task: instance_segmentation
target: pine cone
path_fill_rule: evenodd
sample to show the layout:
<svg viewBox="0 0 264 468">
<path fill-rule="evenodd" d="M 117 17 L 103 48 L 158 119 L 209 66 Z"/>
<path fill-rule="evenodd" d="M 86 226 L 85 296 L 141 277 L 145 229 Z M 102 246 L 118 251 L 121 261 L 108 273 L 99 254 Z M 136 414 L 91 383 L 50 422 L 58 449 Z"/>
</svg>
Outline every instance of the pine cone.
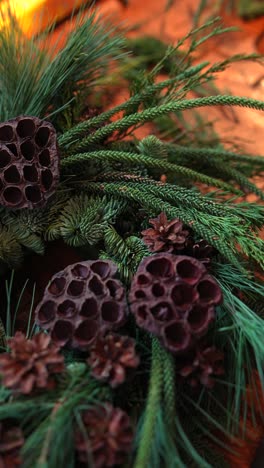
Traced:
<svg viewBox="0 0 264 468">
<path fill-rule="evenodd" d="M 15 468 L 21 466 L 22 461 L 19 454 L 20 450 L 24 443 L 24 439 L 23 434 L 20 428 L 9 421 L 2 421 L 0 424 L 0 468 Z"/>
<path fill-rule="evenodd" d="M 137 324 L 160 338 L 164 346 L 174 353 L 184 353 L 189 349 L 193 347 L 196 341 L 206 334 L 210 323 L 215 317 L 215 306 L 221 302 L 222 296 L 221 291 L 217 283 L 208 273 L 204 265 L 196 259 L 186 256 L 174 255 L 167 253 L 160 253 L 143 259 L 132 281 L 129 297 L 131 311 L 135 316 Z"/>
<path fill-rule="evenodd" d="M 142 230 L 143 240 L 151 252 L 156 252 L 165 251 L 173 253 L 178 253 L 184 249 L 186 241 L 189 235 L 189 231 L 183 229 L 183 223 L 177 218 L 169 222 L 166 215 L 163 211 L 157 218 L 151 219 L 150 218 L 149 223 L 154 227 L 143 231 Z"/>
<path fill-rule="evenodd" d="M 85 350 L 90 349 L 99 334 L 112 330 L 118 329 L 126 320 L 128 314 L 125 290 L 120 281 L 116 279 L 117 268 L 113 262 L 105 260 L 97 260 L 76 263 L 67 267 L 62 271 L 54 275 L 46 289 L 42 300 L 36 309 L 36 322 L 40 327 L 51 331 L 52 340 L 59 346 L 66 346 Z"/>
<path fill-rule="evenodd" d="M 76 431 L 75 443 L 79 461 L 90 465 L 92 460 L 92 466 L 99 468 L 112 467 L 124 463 L 132 447 L 133 433 L 131 424 L 128 415 L 119 408 L 114 408 L 111 404 L 107 404 L 95 407 L 82 413 L 82 421 L 86 432 L 85 436 L 82 431 Z"/>
<path fill-rule="evenodd" d="M 188 240 L 186 248 L 184 252 L 187 255 L 189 255 L 197 259 L 202 263 L 208 268 L 209 267 L 211 263 L 212 257 L 216 255 L 217 252 L 215 248 L 209 244 L 208 244 L 206 240 L 202 239 L 200 241 L 196 242 L 195 242 L 191 239 Z"/>
<path fill-rule="evenodd" d="M 203 347 L 199 346 L 188 356 L 184 359 L 180 360 L 177 360 L 177 370 L 178 374 L 184 378 L 192 387 L 196 387 L 200 384 L 211 389 L 214 385 L 214 376 L 224 375 L 223 363 L 224 355 L 221 351 L 216 349 L 214 346 L 208 347 Z"/>
<path fill-rule="evenodd" d="M 43 333 L 36 334 L 31 340 L 26 338 L 22 332 L 17 332 L 14 337 L 8 340 L 8 345 L 10 349 L 10 353 L 5 353 L 0 355 L 0 372 L 4 386 L 18 393 L 29 394 L 35 390 L 40 389 L 51 389 L 56 386 L 55 375 L 64 371 L 64 357 L 59 354 L 59 348 L 51 343 L 51 337 Z"/>
<path fill-rule="evenodd" d="M 92 375 L 98 380 L 106 381 L 114 388 L 123 383 L 126 379 L 127 369 L 136 368 L 139 364 L 139 358 L 136 353 L 135 348 L 135 343 L 133 339 L 126 336 L 121 336 L 110 332 L 108 335 L 99 337 L 92 349 L 88 362 L 91 368 Z"/>
<path fill-rule="evenodd" d="M 36 117 L 21 116 L 0 124 L 0 204 L 14 209 L 21 208 L 31 208 L 42 207 L 53 194 L 57 186 L 59 179 L 59 162 L 58 149 L 55 129 L 51 123 L 41 120 Z"/>
</svg>

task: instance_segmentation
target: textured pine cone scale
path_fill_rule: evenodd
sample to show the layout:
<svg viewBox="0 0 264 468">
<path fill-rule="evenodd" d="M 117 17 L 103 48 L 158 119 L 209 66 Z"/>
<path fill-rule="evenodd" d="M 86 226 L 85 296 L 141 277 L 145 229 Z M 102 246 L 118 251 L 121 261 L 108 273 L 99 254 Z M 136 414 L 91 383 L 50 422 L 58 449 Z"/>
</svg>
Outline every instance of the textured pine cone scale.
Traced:
<svg viewBox="0 0 264 468">
<path fill-rule="evenodd" d="M 118 466 L 125 462 L 129 453 L 131 452 L 133 439 L 133 429 L 129 417 L 124 411 L 119 408 L 114 408 L 109 402 L 104 405 L 96 406 L 83 412 L 81 416 L 85 432 L 78 430 L 75 433 L 75 445 L 79 461 L 85 464 L 84 466 L 90 465 L 96 468 L 101 468 Z"/>
<path fill-rule="evenodd" d="M 64 357 L 59 353 L 60 348 L 53 344 L 49 335 L 43 333 L 39 333 L 33 336 L 31 340 L 26 338 L 22 332 L 16 332 L 15 336 L 8 340 L 8 345 L 11 351 L 0 355 L 0 371 L 3 385 L 16 393 L 29 394 L 33 391 L 54 388 L 56 383 L 55 376 L 65 370 L 64 361 Z"/>
<path fill-rule="evenodd" d="M 131 338 L 127 336 L 122 336 L 115 333 L 109 333 L 105 336 L 102 336 L 97 339 L 94 345 L 91 349 L 90 355 L 87 361 L 91 369 L 91 372 L 94 378 L 98 380 L 107 382 L 114 388 L 121 384 L 126 380 L 128 372 L 139 365 L 139 357 L 136 353 L 135 346 L 135 341 Z"/>
</svg>

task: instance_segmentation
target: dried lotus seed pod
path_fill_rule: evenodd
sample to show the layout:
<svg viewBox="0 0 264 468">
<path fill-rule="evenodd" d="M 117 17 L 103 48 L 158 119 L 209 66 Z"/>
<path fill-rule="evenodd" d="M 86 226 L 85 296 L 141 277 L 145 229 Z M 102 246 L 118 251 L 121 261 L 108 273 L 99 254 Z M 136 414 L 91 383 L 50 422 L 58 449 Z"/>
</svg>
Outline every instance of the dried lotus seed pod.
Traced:
<svg viewBox="0 0 264 468">
<path fill-rule="evenodd" d="M 206 267 L 198 260 L 192 257 L 175 255 L 168 253 L 159 253 L 143 259 L 132 281 L 129 297 L 131 311 L 134 315 L 138 326 L 145 329 L 159 338 L 165 347 L 175 354 L 184 353 L 194 345 L 196 341 L 206 334 L 209 326 L 215 317 L 215 306 L 221 302 L 222 296 L 220 288 L 212 276 L 208 274 Z"/>
<path fill-rule="evenodd" d="M 110 261 L 95 260 L 80 262 L 69 266 L 53 276 L 45 290 L 43 298 L 36 310 L 36 323 L 42 328 L 50 331 L 53 341 L 59 346 L 65 346 L 87 350 L 93 344 L 99 334 L 120 328 L 126 320 L 128 312 L 125 290 L 122 284 L 116 277 L 117 269 L 114 263 Z"/>
<path fill-rule="evenodd" d="M 59 155 L 55 128 L 52 124 L 36 117 L 26 116 L 20 116 L 16 118 L 0 124 L 0 204 L 13 209 L 30 208 L 30 209 L 44 206 L 49 198 L 54 194 L 59 180 Z"/>
</svg>

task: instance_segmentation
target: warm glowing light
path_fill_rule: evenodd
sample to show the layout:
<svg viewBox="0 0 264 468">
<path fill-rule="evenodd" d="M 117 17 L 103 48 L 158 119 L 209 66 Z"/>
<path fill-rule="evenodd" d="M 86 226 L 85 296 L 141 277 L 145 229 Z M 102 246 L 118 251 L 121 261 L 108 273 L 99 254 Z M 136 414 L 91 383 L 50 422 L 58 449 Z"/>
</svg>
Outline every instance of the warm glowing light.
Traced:
<svg viewBox="0 0 264 468">
<path fill-rule="evenodd" d="M 23 31 L 28 35 L 32 35 L 38 33 L 46 27 L 52 22 L 57 21 L 70 14 L 73 9 L 83 4 L 85 0 L 9 0 L 3 0 L 0 4 L 1 11 L 2 13 L 0 21 L 0 27 L 3 27 L 3 21 L 6 25 L 8 8 L 15 15 Z"/>
</svg>

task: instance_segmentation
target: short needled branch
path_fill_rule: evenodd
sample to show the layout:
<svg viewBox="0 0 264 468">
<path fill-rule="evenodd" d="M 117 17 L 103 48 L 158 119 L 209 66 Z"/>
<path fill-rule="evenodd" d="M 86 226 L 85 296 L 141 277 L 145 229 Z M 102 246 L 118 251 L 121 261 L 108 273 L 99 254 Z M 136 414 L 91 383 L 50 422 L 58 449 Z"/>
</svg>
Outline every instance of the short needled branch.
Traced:
<svg viewBox="0 0 264 468">
<path fill-rule="evenodd" d="M 162 393 L 162 383 L 163 371 L 162 373 L 163 360 L 160 345 L 157 339 L 153 337 L 152 342 L 152 360 L 151 371 L 147 401 L 145 412 L 145 416 L 140 439 L 139 446 L 135 463 L 133 468 L 147 468 L 150 463 L 150 459 L 153 441 L 155 434 L 158 411 L 161 403 Z"/>
<path fill-rule="evenodd" d="M 88 137 L 83 139 L 80 143 L 75 145 L 72 149 L 76 152 L 85 150 L 90 144 L 98 143 L 108 136 L 112 135 L 114 131 L 122 132 L 134 125 L 139 124 L 143 124 L 149 121 L 153 121 L 158 117 L 173 112 L 182 111 L 199 107 L 215 106 L 220 105 L 247 107 L 259 110 L 264 110 L 264 103 L 261 101 L 247 98 L 224 95 L 216 96 L 201 98 L 178 101 L 153 107 L 146 110 L 129 115 L 98 130 Z"/>
<path fill-rule="evenodd" d="M 167 423 L 172 431 L 175 425 L 176 411 L 176 401 L 175 378 L 175 365 L 173 356 L 169 352 L 162 348 L 163 354 L 163 375 L 164 409 L 164 416 Z"/>
<path fill-rule="evenodd" d="M 67 174 L 75 166 L 87 163 L 90 161 L 99 161 L 122 162 L 131 165 L 141 164 L 143 166 L 147 168 L 159 169 L 163 172 L 168 172 L 180 175 L 188 179 L 195 181 L 197 181 L 220 188 L 223 190 L 227 190 L 233 193 L 241 194 L 241 192 L 230 185 L 217 179 L 197 172 L 185 167 L 153 158 L 152 157 L 135 153 L 125 153 L 117 151 L 103 150 L 101 151 L 97 151 L 81 154 L 75 154 L 66 158 L 61 162 L 62 170 Z"/>
</svg>

